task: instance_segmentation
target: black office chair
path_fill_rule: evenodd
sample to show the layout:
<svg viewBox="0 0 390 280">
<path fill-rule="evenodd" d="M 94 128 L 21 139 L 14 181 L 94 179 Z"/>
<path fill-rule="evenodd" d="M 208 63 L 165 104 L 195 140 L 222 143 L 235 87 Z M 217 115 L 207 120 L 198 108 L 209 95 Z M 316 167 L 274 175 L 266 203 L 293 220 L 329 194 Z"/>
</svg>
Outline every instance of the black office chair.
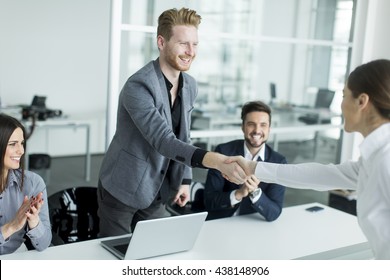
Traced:
<svg viewBox="0 0 390 280">
<path fill-rule="evenodd" d="M 38 153 L 40 154 L 30 154 L 28 160 L 28 169 L 38 174 L 43 178 L 46 185 L 48 185 L 50 181 L 50 176 L 51 158 L 48 154 L 44 154 Z"/>
<path fill-rule="evenodd" d="M 331 104 L 333 100 L 335 93 L 336 92 L 328 89 L 319 89 L 317 93 L 315 102 L 314 107 L 316 109 L 330 109 Z M 315 124 L 326 124 L 331 123 L 331 119 L 320 119 L 320 117 L 319 113 L 315 112 L 305 113 L 304 115 L 299 117 L 298 120 L 305 123 L 310 125 Z"/>
<path fill-rule="evenodd" d="M 328 201 L 328 205 L 331 207 L 342 211 L 356 216 L 357 214 L 356 206 L 357 200 L 355 199 L 349 199 L 344 193 L 344 195 L 340 192 L 334 191 L 330 191 L 329 194 Z"/>
<path fill-rule="evenodd" d="M 55 240 L 53 237 L 52 244 L 55 245 L 60 245 L 62 240 L 65 243 L 69 243 L 97 238 L 99 230 L 99 219 L 97 215 L 97 210 L 98 206 L 97 201 L 97 187 L 81 186 L 79 187 L 69 188 L 51 195 L 48 199 L 50 219 L 51 220 L 53 235 L 54 237 L 58 236 L 61 240 Z"/>
<path fill-rule="evenodd" d="M 181 207 L 176 204 L 171 205 L 169 204 L 168 203 L 166 207 L 167 211 L 173 215 L 182 215 L 200 212 L 205 211 L 204 198 L 204 186 L 202 183 L 198 182 L 193 182 L 190 187 L 190 201 L 183 207 Z"/>
</svg>

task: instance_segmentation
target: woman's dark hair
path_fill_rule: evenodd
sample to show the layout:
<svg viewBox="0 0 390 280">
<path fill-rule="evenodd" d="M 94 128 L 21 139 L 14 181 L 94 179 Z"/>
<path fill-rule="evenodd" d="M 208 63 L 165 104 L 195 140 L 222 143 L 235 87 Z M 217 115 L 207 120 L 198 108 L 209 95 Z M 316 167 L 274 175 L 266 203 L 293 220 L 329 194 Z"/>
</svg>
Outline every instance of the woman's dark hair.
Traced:
<svg viewBox="0 0 390 280">
<path fill-rule="evenodd" d="M 247 114 L 251 113 L 252 112 L 264 112 L 268 114 L 269 116 L 269 125 L 271 125 L 271 108 L 266 104 L 261 101 L 252 101 L 244 104 L 242 108 L 241 115 L 242 123 L 244 124 Z"/>
<path fill-rule="evenodd" d="M 4 182 L 3 178 L 4 178 L 9 174 L 4 174 L 5 170 L 4 165 L 4 159 L 9 140 L 11 136 L 17 128 L 22 129 L 24 138 L 26 134 L 25 130 L 22 124 L 16 119 L 8 115 L 4 114 L 0 114 L 0 151 L 1 155 L 0 168 L 0 190 L 4 192 L 5 186 L 2 184 L 6 184 L 8 182 Z M 22 171 L 21 182 L 21 187 L 23 187 L 24 173 L 24 154 L 20 161 L 20 167 Z M 26 151 L 26 140 L 23 145 Z"/>
<path fill-rule="evenodd" d="M 366 93 L 369 97 L 371 102 L 383 117 L 390 119 L 390 60 L 383 59 L 379 59 L 361 65 L 351 72 L 348 79 L 347 86 L 351 91 L 353 96 L 356 98 L 362 93 Z"/>
</svg>

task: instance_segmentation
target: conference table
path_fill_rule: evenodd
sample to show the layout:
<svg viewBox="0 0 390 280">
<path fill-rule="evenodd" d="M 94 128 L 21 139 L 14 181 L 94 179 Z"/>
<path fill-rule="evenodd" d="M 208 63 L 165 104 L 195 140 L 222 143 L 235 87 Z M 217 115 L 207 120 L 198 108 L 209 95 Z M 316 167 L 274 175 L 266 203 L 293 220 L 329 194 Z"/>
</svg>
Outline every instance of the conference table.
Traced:
<svg viewBox="0 0 390 280">
<path fill-rule="evenodd" d="M 191 250 L 183 252 L 151 258 L 155 260 L 278 260 L 301 259 L 372 259 L 372 253 L 362 232 L 358 225 L 356 216 L 338 210 L 318 203 L 300 205 L 283 208 L 283 212 L 277 220 L 272 222 L 266 222 L 258 213 L 208 221 L 205 222 L 194 246 Z M 39 259 L 44 260 L 115 260 L 116 258 L 100 245 L 101 239 L 88 240 L 90 241 L 77 242 L 48 248 L 42 252 L 32 251 L 20 252 L 0 256 L 0 259 L 17 260 Z M 321 206 L 323 210 L 316 212 L 310 212 L 305 209 L 313 206 Z"/>
</svg>

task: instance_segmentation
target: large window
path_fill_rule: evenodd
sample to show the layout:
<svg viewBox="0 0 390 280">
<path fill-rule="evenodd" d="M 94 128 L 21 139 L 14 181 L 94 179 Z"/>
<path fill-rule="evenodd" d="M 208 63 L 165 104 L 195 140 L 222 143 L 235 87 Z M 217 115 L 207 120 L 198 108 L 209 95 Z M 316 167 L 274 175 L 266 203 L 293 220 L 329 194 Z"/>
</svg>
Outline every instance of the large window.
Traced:
<svg viewBox="0 0 390 280">
<path fill-rule="evenodd" d="M 247 101 L 256 99 L 271 102 L 270 83 L 276 84 L 276 98 L 274 102 L 280 105 L 313 105 L 317 90 L 321 88 L 331 89 L 336 92 L 331 109 L 336 112 L 340 112 L 341 93 L 348 71 L 349 59 L 352 43 L 351 33 L 354 7 L 354 0 L 195 0 L 191 1 L 167 0 L 163 1 L 151 0 L 116 0 L 116 19 L 119 23 L 113 27 L 116 35 L 111 38 L 121 43 L 116 47 L 112 47 L 112 56 L 117 63 L 112 63 L 111 70 L 118 75 L 111 75 L 111 83 L 116 85 L 115 92 L 109 92 L 115 99 L 121 87 L 129 76 L 148 62 L 158 57 L 158 50 L 156 44 L 156 31 L 157 19 L 161 12 L 172 7 L 180 8 L 184 6 L 194 9 L 202 16 L 202 22 L 199 28 L 200 41 L 198 55 L 189 72 L 199 82 L 199 93 L 196 108 L 204 112 L 213 111 L 223 114 L 234 113 L 239 106 Z"/>
</svg>

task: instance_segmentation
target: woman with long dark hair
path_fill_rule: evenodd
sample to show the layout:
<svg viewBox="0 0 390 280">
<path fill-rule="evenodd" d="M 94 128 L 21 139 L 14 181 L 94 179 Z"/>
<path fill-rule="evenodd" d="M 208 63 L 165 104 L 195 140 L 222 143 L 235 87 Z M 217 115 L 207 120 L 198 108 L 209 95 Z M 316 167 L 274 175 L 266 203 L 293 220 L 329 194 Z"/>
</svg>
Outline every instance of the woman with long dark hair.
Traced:
<svg viewBox="0 0 390 280">
<path fill-rule="evenodd" d="M 279 165 L 275 164 L 250 162 L 238 157 L 229 160 L 238 162 L 247 174 L 254 174 L 262 181 L 270 183 L 278 183 L 289 187 L 305 189 L 327 190 L 336 189 L 357 190 L 357 215 L 359 224 L 368 241 L 376 259 L 390 259 L 390 60 L 381 59 L 369 62 L 358 67 L 350 74 L 343 91 L 343 99 L 341 107 L 344 118 L 344 128 L 346 132 L 358 132 L 365 138 L 360 147 L 360 158 L 356 161 L 349 161 L 339 164 L 328 164 L 310 163 Z"/>
<path fill-rule="evenodd" d="M 26 148 L 25 137 L 26 133 L 22 124 L 14 118 L 4 114 L 0 114 L 0 151 L 2 160 L 0 162 L 0 254 L 8 254 L 16 251 L 28 238 L 33 247 L 40 252 L 49 246 L 52 237 L 47 202 L 46 186 L 42 178 L 38 175 L 32 172 L 25 170 L 23 166 L 24 158 L 24 152 Z"/>
</svg>

